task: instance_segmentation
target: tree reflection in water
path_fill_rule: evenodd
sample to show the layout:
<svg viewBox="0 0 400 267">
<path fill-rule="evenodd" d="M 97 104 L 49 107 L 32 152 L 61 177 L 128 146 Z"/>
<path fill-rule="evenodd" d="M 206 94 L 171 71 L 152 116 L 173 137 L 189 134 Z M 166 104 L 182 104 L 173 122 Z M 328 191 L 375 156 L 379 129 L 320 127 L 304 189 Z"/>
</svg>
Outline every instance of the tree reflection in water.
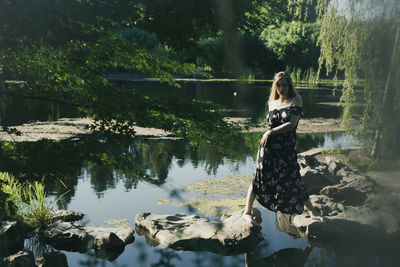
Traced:
<svg viewBox="0 0 400 267">
<path fill-rule="evenodd" d="M 90 176 L 90 182 L 99 198 L 108 189 L 115 188 L 117 182 L 122 181 L 126 190 L 132 190 L 141 181 L 157 185 L 163 185 L 166 181 L 169 170 L 174 159 L 180 167 L 190 162 L 196 168 L 201 164 L 206 170 L 208 174 L 215 174 L 219 166 L 223 165 L 226 158 L 235 163 L 237 169 L 250 154 L 254 159 L 260 136 L 260 133 L 250 133 L 233 139 L 228 146 L 221 147 L 216 144 L 207 144 L 203 143 L 195 147 L 189 145 L 187 141 L 180 139 L 119 138 L 115 137 L 109 137 L 101 139 L 95 135 L 88 135 L 59 141 L 43 140 L 35 142 L 0 142 L 0 169 L 13 174 L 21 180 L 43 180 L 50 195 L 59 196 L 65 192 L 65 188 L 58 179 L 64 183 L 70 192 L 63 197 L 64 204 L 68 204 L 75 194 L 78 178 L 86 174 Z M 317 137 L 312 137 L 312 143 L 318 143 Z M 174 196 L 178 196 L 177 192 L 173 192 Z M 306 146 L 302 144 L 301 151 Z"/>
</svg>

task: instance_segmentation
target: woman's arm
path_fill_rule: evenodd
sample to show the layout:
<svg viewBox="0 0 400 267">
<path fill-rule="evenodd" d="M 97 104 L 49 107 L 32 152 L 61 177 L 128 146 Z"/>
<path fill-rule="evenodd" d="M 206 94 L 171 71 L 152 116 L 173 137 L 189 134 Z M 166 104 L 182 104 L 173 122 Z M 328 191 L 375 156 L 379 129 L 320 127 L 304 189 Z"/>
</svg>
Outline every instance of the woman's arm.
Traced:
<svg viewBox="0 0 400 267">
<path fill-rule="evenodd" d="M 273 128 L 265 132 L 260 142 L 260 145 L 264 146 L 267 142 L 269 136 L 277 134 L 281 134 L 294 129 L 297 125 L 300 115 L 297 115 L 291 114 L 290 119 L 289 121 L 279 126 Z M 294 106 L 301 107 L 302 107 L 302 99 L 300 95 L 296 95 L 295 99 L 294 100 Z"/>
</svg>

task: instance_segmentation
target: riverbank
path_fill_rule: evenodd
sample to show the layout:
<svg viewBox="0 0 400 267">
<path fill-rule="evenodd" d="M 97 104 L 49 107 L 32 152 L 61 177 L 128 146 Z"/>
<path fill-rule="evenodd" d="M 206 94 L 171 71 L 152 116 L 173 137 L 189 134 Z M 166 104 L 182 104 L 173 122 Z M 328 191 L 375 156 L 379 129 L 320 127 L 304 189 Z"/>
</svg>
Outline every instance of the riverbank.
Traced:
<svg viewBox="0 0 400 267">
<path fill-rule="evenodd" d="M 8 133 L 4 131 L 0 131 L 0 141 L 21 142 L 34 142 L 43 139 L 47 139 L 57 141 L 91 133 L 89 126 L 94 124 L 94 120 L 89 118 L 62 118 L 56 121 L 49 121 L 43 122 L 39 121 L 27 123 L 17 126 L 9 127 L 14 129 L 20 134 L 12 133 Z M 319 133 L 344 131 L 341 127 L 341 119 L 311 118 L 313 119 L 303 119 L 299 122 L 297 133 Z M 169 138 L 173 137 L 172 133 L 160 129 L 135 126 L 134 129 L 136 133 L 136 136 L 148 137 Z M 268 128 L 267 123 L 261 123 L 259 124 L 249 126 L 244 129 L 245 132 L 263 132 Z M 235 122 L 244 127 L 248 118 L 228 118 L 228 121 Z"/>
</svg>

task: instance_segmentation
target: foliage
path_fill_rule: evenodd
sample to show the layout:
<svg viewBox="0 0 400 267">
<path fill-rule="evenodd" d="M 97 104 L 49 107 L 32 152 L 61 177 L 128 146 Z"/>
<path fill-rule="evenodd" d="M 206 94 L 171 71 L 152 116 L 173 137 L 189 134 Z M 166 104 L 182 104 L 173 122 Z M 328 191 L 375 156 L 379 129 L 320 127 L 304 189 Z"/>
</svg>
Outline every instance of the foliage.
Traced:
<svg viewBox="0 0 400 267">
<path fill-rule="evenodd" d="M 7 182 L 10 178 L 9 174 L 1 172 L 0 173 L 0 221 L 3 220 L 13 218 L 17 215 L 17 207 L 14 199 L 8 187 Z"/>
<path fill-rule="evenodd" d="M 233 0 L 229 1 L 225 0 L 218 1 L 210 0 L 195 1 L 177 0 L 136 0 L 141 9 L 140 13 L 141 17 L 135 22 L 135 26 L 155 33 L 161 41 L 171 47 L 178 49 L 195 47 L 195 43 L 202 38 L 214 37 L 222 28 L 221 23 L 218 19 L 229 13 L 231 14 L 230 21 L 232 29 L 239 29 L 247 22 L 246 12 L 252 12 L 258 5 L 265 1 L 257 0 Z M 230 10 L 225 9 L 229 6 Z"/>
<path fill-rule="evenodd" d="M 352 133 L 360 137 L 364 144 L 371 144 L 377 129 L 382 131 L 382 151 L 384 155 L 399 155 L 400 119 L 399 105 L 400 89 L 398 85 L 400 74 L 399 46 L 394 47 L 396 32 L 399 26 L 398 18 L 399 16 L 400 4 L 398 0 L 354 0 L 345 2 L 332 0 L 319 0 L 316 9 L 319 17 L 318 22 L 321 26 L 319 40 L 321 51 L 319 62 L 320 70 L 323 66 L 328 73 L 334 72 L 336 78 L 339 73 L 344 73 L 343 93 L 341 100 L 344 104 L 343 125 L 349 132 L 352 119 L 357 119 L 361 120 L 361 126 Z M 290 3 L 297 7 L 309 3 L 309 0 L 291 0 Z M 355 103 L 364 103 L 361 115 L 354 111 Z M 361 79 L 365 80 L 362 91 L 358 93 L 355 88 Z M 384 90 L 388 84 L 387 102 L 383 103 Z M 301 18 L 304 11 L 297 9 L 296 14 Z M 392 55 L 396 51 L 397 57 L 392 59 Z M 395 62 L 391 67 L 390 62 Z"/>
<path fill-rule="evenodd" d="M 293 82 L 298 83 L 302 82 L 303 83 L 308 83 L 315 84 L 319 81 L 318 72 L 311 68 L 304 70 L 303 70 L 300 68 L 292 67 L 294 68 L 288 67 L 287 67 L 286 71 L 290 76 Z"/>
<path fill-rule="evenodd" d="M 305 69 L 311 67 L 316 67 L 319 54 L 319 49 L 316 45 L 319 28 L 317 24 L 306 24 L 294 21 L 289 23 L 284 22 L 280 25 L 270 25 L 261 32 L 260 37 L 264 44 L 277 58 L 278 63 L 283 70 L 286 66 L 294 66 Z"/>
<path fill-rule="evenodd" d="M 160 127 L 174 132 L 180 137 L 193 138 L 191 143 L 208 142 L 222 142 L 227 139 L 226 135 L 235 133 L 236 128 L 222 120 L 222 113 L 214 111 L 218 108 L 210 103 L 193 102 L 189 103 L 171 103 L 141 95 L 130 89 L 125 89 L 116 84 L 110 82 L 104 77 L 102 69 L 117 69 L 151 75 L 170 85 L 178 86 L 173 77 L 176 73 L 192 73 L 196 71 L 194 64 L 182 64 L 156 51 L 147 49 L 143 45 L 155 45 L 155 39 L 148 32 L 155 32 L 163 41 L 167 41 L 160 31 L 166 24 L 159 25 L 166 14 L 181 15 L 181 7 L 174 2 L 166 1 L 58 1 L 51 4 L 44 0 L 28 1 L 2 2 L 0 14 L 0 36 L 8 36 L 0 39 L 0 65 L 2 69 L 0 76 L 0 84 L 11 80 L 24 82 L 7 83 L 6 89 L 7 93 L 25 97 L 45 99 L 70 104 L 79 107 L 83 114 L 90 115 L 96 118 L 101 129 L 110 129 L 115 133 L 133 134 L 129 129 L 134 125 Z M 185 22 L 195 22 L 196 31 L 188 32 L 179 32 L 187 25 L 180 23 L 168 33 L 178 33 L 181 39 L 190 39 L 200 32 L 208 32 L 208 24 L 201 25 L 194 21 L 193 15 L 185 9 Z M 199 2 L 191 4 L 185 1 L 185 5 L 195 9 L 198 4 L 203 8 L 196 13 L 200 15 L 213 10 Z M 128 33 L 121 30 L 129 23 L 139 28 L 147 26 L 147 32 L 137 30 Z M 246 6 L 246 1 L 237 1 L 238 6 Z M 26 21 L 36 22 L 26 27 Z M 139 45 L 138 38 L 146 36 Z M 166 8 L 161 11 L 154 6 Z M 20 14 L 21 5 L 26 5 Z M 207 140 L 193 140 L 198 138 L 204 138 Z"/>
<path fill-rule="evenodd" d="M 14 215 L 22 219 L 25 224 L 33 228 L 44 227 L 50 223 L 55 203 L 64 196 L 68 191 L 58 197 L 54 204 L 45 199 L 47 194 L 42 183 L 38 182 L 39 181 L 21 183 L 8 173 L 0 172 L 0 180 L 2 183 L 2 192 L 8 195 L 8 202 L 5 202 L 5 206 L 2 205 L 0 208 L 4 208 L 6 212 L 10 212 L 10 208 L 12 208 Z"/>
<path fill-rule="evenodd" d="M 127 28 L 122 28 L 117 30 L 117 34 L 118 34 L 122 35 L 125 39 L 136 42 L 137 43 L 151 50 L 154 50 L 158 45 L 159 47 L 160 43 L 156 35 L 156 34 L 143 30 L 136 28 L 138 27 L 130 26 L 125 27 Z"/>
</svg>

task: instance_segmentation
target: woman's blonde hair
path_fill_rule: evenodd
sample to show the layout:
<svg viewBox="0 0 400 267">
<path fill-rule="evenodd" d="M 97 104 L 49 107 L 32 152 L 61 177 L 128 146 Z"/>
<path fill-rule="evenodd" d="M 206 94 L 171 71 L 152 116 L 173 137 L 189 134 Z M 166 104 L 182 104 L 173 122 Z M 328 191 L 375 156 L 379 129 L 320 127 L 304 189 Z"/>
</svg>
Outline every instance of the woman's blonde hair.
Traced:
<svg viewBox="0 0 400 267">
<path fill-rule="evenodd" d="M 277 92 L 277 82 L 282 79 L 286 79 L 287 83 L 288 81 L 289 89 L 288 94 L 288 98 L 292 98 L 293 97 L 297 94 L 295 89 L 293 85 L 292 79 L 290 77 L 286 72 L 282 71 L 280 72 L 279 72 L 274 76 L 274 80 L 272 85 L 268 103 L 270 101 L 271 101 L 275 100 L 279 98 L 279 96 Z"/>
</svg>

